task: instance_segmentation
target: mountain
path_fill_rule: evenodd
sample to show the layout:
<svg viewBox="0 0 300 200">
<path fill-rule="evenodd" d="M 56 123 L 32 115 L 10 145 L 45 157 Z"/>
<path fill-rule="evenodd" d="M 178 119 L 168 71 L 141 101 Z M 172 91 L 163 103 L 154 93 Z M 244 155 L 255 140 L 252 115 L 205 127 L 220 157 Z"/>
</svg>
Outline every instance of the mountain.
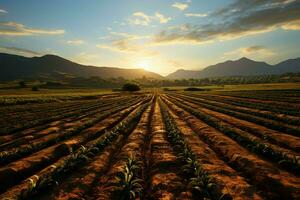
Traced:
<svg viewBox="0 0 300 200">
<path fill-rule="evenodd" d="M 215 77 L 228 76 L 241 76 L 262 75 L 281 74 L 289 72 L 300 72 L 300 58 L 294 59 L 290 59 L 282 62 L 276 65 L 270 65 L 264 62 L 259 62 L 251 60 L 244 57 L 240 59 L 235 61 L 228 61 L 214 65 L 209 66 L 200 71 L 184 70 L 180 69 L 175 72 L 168 75 L 167 78 L 172 79 L 181 79 L 186 78 L 184 79 L 195 78 Z"/>
<path fill-rule="evenodd" d="M 141 69 L 127 69 L 108 67 L 101 67 L 89 66 L 81 65 L 58 56 L 52 55 L 47 55 L 39 57 L 34 57 L 30 58 L 21 56 L 2 53 L 0 53 L 0 61 L 1 65 L 0 70 L 0 80 L 12 80 L 26 78 L 54 77 L 65 76 L 85 77 L 98 76 L 102 78 L 121 77 L 128 79 L 132 79 L 145 77 L 152 78 L 160 79 L 164 78 L 161 75 Z"/>
</svg>

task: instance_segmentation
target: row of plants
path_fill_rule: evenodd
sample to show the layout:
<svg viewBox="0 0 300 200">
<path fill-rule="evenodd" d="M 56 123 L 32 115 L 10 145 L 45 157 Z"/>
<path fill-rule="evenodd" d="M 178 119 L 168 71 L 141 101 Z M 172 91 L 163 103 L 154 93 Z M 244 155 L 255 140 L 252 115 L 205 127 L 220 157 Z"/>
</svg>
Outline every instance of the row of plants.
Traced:
<svg viewBox="0 0 300 200">
<path fill-rule="evenodd" d="M 10 106 L 0 107 L 0 112 L 5 114 L 3 115 L 5 116 L 29 114 L 34 114 L 51 112 L 58 111 L 66 110 L 66 111 L 74 107 L 78 106 L 83 105 L 83 103 L 87 105 L 87 104 L 91 105 L 92 104 L 101 104 L 109 102 L 111 100 L 115 100 L 124 98 L 128 98 L 129 97 L 119 96 L 113 96 L 110 98 L 106 98 L 102 99 L 98 97 L 94 96 L 96 97 L 93 99 L 79 99 L 75 101 L 63 101 L 55 102 L 44 104 L 38 104 L 22 105 L 18 105 Z"/>
<path fill-rule="evenodd" d="M 31 154 L 40 150 L 44 148 L 52 145 L 76 135 L 80 133 L 81 131 L 90 127 L 114 113 L 116 113 L 129 107 L 139 102 L 139 100 L 135 100 L 134 102 L 128 102 L 127 101 L 125 105 L 119 105 L 118 107 L 108 110 L 104 112 L 101 112 L 90 120 L 88 120 L 79 126 L 69 129 L 62 133 L 57 137 L 52 137 L 51 139 L 38 143 L 33 143 L 28 145 L 24 147 L 15 148 L 11 150 L 7 151 L 4 151 L 0 152 L 0 164 L 5 164 Z M 129 113 L 131 110 L 127 112 Z M 146 100 L 143 101 L 147 101 L 147 98 Z"/>
<path fill-rule="evenodd" d="M 53 126 L 51 122 L 37 126 L 33 127 L 32 131 L 22 131 L 14 133 L 15 134 L 6 135 L 2 137 L 0 136 L 1 140 L 0 145 L 0 151 L 4 151 L 2 150 L 8 151 L 12 148 L 19 147 L 20 145 L 28 143 L 30 141 L 32 141 L 42 137 L 47 137 L 47 135 L 55 132 L 57 131 L 51 131 L 47 133 L 49 134 L 41 134 L 41 131 L 45 130 Z M 55 123 L 55 126 L 59 127 L 60 131 L 66 129 L 66 127 L 64 127 L 64 123 L 69 122 L 73 122 L 81 120 L 84 120 L 84 118 L 91 116 L 98 113 L 99 111 L 102 112 L 106 110 L 111 109 L 112 106 L 116 106 L 117 105 L 109 104 L 101 104 L 103 105 L 96 106 L 92 106 L 89 108 L 77 109 L 77 112 L 72 112 L 64 114 L 62 114 L 66 117 L 62 117 L 59 121 L 59 123 Z"/>
<path fill-rule="evenodd" d="M 299 90 L 266 90 L 258 91 L 260 90 L 256 90 L 252 91 L 237 91 L 223 92 L 220 94 L 224 95 L 241 98 L 250 98 L 262 100 L 269 100 L 274 101 L 275 98 L 279 103 L 280 103 L 284 105 L 286 102 L 293 103 L 299 103 L 299 99 L 297 100 L 292 97 L 294 97 L 296 98 L 300 96 L 299 94 Z"/>
<path fill-rule="evenodd" d="M 30 109 L 21 113 L 19 112 L 7 111 L 7 112 L 11 114 L 11 116 L 4 115 L 3 117 L 0 121 L 0 124 L 3 124 L 3 127 L 1 127 L 1 135 L 4 135 L 13 133 L 17 131 L 21 131 L 22 129 L 36 125 L 42 124 L 44 120 L 57 116 L 73 111 L 76 111 L 80 106 L 80 104 L 72 105 L 73 106 L 66 105 L 63 107 L 65 103 L 61 103 L 61 105 L 60 106 L 56 105 L 55 107 L 49 106 L 51 108 L 43 107 L 34 108 L 31 112 Z M 85 105 L 90 107 L 90 104 Z M 4 114 L 6 113 L 6 110 L 5 112 L 4 110 Z"/>
<path fill-rule="evenodd" d="M 124 200 L 131 200 L 140 199 L 142 196 L 143 188 L 142 183 L 143 185 L 143 181 L 140 177 L 141 163 L 142 162 L 135 157 L 136 156 L 130 155 L 127 159 L 126 163 L 121 172 L 120 172 L 116 175 L 116 179 L 115 188 L 113 195 L 112 194 L 113 199 Z"/>
<path fill-rule="evenodd" d="M 219 106 L 230 108 L 232 110 L 249 114 L 273 120 L 293 125 L 300 125 L 300 121 L 299 118 L 295 117 L 283 116 L 279 115 L 273 111 L 266 112 L 266 110 L 262 110 L 256 111 L 259 109 L 256 104 L 257 103 L 252 103 L 240 101 L 236 102 L 234 100 L 230 100 L 213 96 L 202 95 L 201 97 L 199 96 L 195 97 L 194 95 L 187 94 L 189 95 L 185 95 L 185 96 L 198 101 L 203 102 L 205 101 L 201 100 L 201 99 L 210 100 L 205 102 L 208 104 Z M 287 113 L 290 111 L 285 111 L 281 109 L 279 110 Z M 245 107 L 248 109 L 238 108 L 240 107 Z M 254 109 L 256 110 L 250 110 L 252 109 L 250 108 Z M 226 105 L 222 104 L 225 103 Z M 215 102 L 210 102 L 213 101 Z"/>
<path fill-rule="evenodd" d="M 173 148 L 177 154 L 183 165 L 182 170 L 184 174 L 189 180 L 189 185 L 192 189 L 195 196 L 200 199 L 205 199 L 228 200 L 233 198 L 228 194 L 223 194 L 218 187 L 212 180 L 209 176 L 207 172 L 202 168 L 201 163 L 198 162 L 196 156 L 191 149 L 191 148 L 184 138 L 182 134 L 178 128 L 174 119 L 169 114 L 167 106 L 159 99 L 160 108 L 161 106 L 161 111 L 165 125 L 167 133 L 167 138 L 172 145 Z"/>
<path fill-rule="evenodd" d="M 125 144 L 123 152 L 127 154 L 126 161 L 121 171 L 116 174 L 115 179 L 112 184 L 114 186 L 111 198 L 114 199 L 126 200 L 145 199 L 146 189 L 147 189 L 146 185 L 149 174 L 149 169 L 147 169 L 147 165 L 149 167 L 148 159 L 144 158 L 145 159 L 138 158 L 142 156 L 146 157 L 146 150 L 149 146 L 150 138 L 151 122 L 154 112 L 155 105 L 156 103 L 157 95 L 154 95 L 152 101 L 153 102 L 149 110 L 147 114 L 147 127 L 146 131 L 143 124 L 144 122 L 142 117 L 141 122 L 141 127 L 137 126 L 135 130 L 132 132 L 127 141 L 128 148 Z M 142 152 L 135 152 L 134 149 L 138 149 Z M 133 142 L 139 146 L 134 145 L 134 146 L 131 145 Z M 144 134 L 139 132 L 143 130 Z"/>
<path fill-rule="evenodd" d="M 287 125 L 282 123 L 271 120 L 266 119 L 248 114 L 244 113 L 237 112 L 230 109 L 229 109 L 214 105 L 210 105 L 206 103 L 201 103 L 201 102 L 185 98 L 181 98 L 201 106 L 208 109 L 230 115 L 237 118 L 256 123 L 274 130 L 296 136 L 300 136 L 300 129 L 296 127 Z"/>
<path fill-rule="evenodd" d="M 69 108 L 74 107 L 72 106 L 80 105 L 81 101 L 73 101 L 69 102 L 59 102 L 43 104 L 22 105 L 8 106 L 4 107 L 0 107 L 0 111 L 7 117 L 17 115 L 22 115 L 38 113 L 45 111 L 43 110 L 50 111 L 54 111 L 58 109 Z M 95 100 L 91 101 L 88 102 L 95 102 Z"/>
<path fill-rule="evenodd" d="M 286 107 L 287 103 L 284 103 L 284 104 L 277 101 L 274 101 L 274 99 L 277 100 L 277 98 L 273 98 L 271 102 L 263 102 L 259 100 L 253 99 L 241 98 L 243 99 L 235 99 L 239 97 L 233 97 L 221 95 L 215 95 L 211 96 L 217 98 L 232 104 L 239 105 L 247 107 L 270 111 L 276 113 L 290 115 L 295 116 L 299 116 L 300 114 L 299 110 L 295 110 L 295 106 L 294 105 L 290 103 L 288 107 L 287 106 Z"/>
<path fill-rule="evenodd" d="M 31 124 L 36 122 L 37 127 L 33 125 L 32 127 L 34 127 L 34 132 L 37 133 L 42 130 L 52 126 L 50 122 L 57 121 L 55 120 L 60 120 L 60 123 L 57 125 L 59 126 L 64 123 L 67 119 L 68 122 L 78 120 L 80 120 L 91 115 L 96 114 L 100 111 L 102 112 L 106 110 L 108 110 L 119 105 L 119 101 L 109 101 L 111 102 L 106 102 L 104 103 L 87 106 L 86 105 L 78 106 L 75 109 L 65 113 L 61 113 L 57 115 L 53 114 L 47 119 L 48 118 L 42 118 L 43 121 L 44 119 L 44 123 L 38 119 L 31 122 Z M 11 138 L 15 138 L 19 139 L 21 135 L 26 135 L 26 132 L 24 132 L 20 131 L 10 135 Z M 129 101 L 127 102 L 132 102 L 136 100 L 134 99 L 125 99 Z M 28 127 L 24 127 L 26 131 L 26 129 Z M 43 125 L 38 125 L 41 124 Z"/>
<path fill-rule="evenodd" d="M 268 145 L 267 145 L 260 141 L 250 138 L 238 133 L 235 128 L 227 124 L 223 123 L 218 119 L 207 114 L 203 112 L 200 112 L 193 108 L 184 104 L 173 98 L 168 98 L 169 102 L 170 101 L 179 107 L 185 110 L 198 118 L 209 125 L 215 128 L 239 143 L 242 146 L 257 154 L 261 155 L 279 164 L 283 168 L 296 174 L 299 174 L 300 170 L 300 158 L 295 156 L 289 155 L 283 152 L 276 150 Z"/>
<path fill-rule="evenodd" d="M 100 107 L 105 105 L 106 104 L 99 105 L 98 103 L 91 105 L 77 105 L 72 109 L 68 108 L 64 114 L 64 110 L 57 110 L 57 112 L 47 112 L 41 113 L 41 117 L 36 116 L 38 115 L 33 115 L 33 119 L 27 118 L 23 118 L 22 123 L 17 123 L 19 124 L 13 123 L 13 127 L 7 126 L 8 125 L 2 127 L 0 135 L 5 135 L 9 134 L 29 128 L 40 125 L 57 120 L 72 116 L 82 112 L 94 109 L 100 106 Z M 115 103 L 118 101 L 114 101 L 112 102 L 107 102 L 106 105 L 112 105 L 110 104 Z"/>
<path fill-rule="evenodd" d="M 67 95 L 63 94 L 61 95 L 55 95 L 51 96 L 47 95 L 34 95 L 30 96 L 30 95 L 24 97 L 14 96 L 4 96 L 0 98 L 0 106 L 17 105 L 29 104 L 38 103 L 46 103 L 57 102 L 68 101 L 84 99 L 93 99 L 101 95 L 97 94 L 93 95 L 87 94 L 88 95 L 82 94 Z"/>
<path fill-rule="evenodd" d="M 35 128 L 35 132 L 30 134 L 30 137 L 26 137 L 29 135 L 25 133 L 17 134 L 10 135 L 12 136 L 5 141 L 10 141 L 0 145 L 0 151 L 9 151 L 8 149 L 14 148 L 24 144 L 26 144 L 30 141 L 31 141 L 44 137 L 46 137 L 48 134 L 40 134 L 40 130 L 46 129 L 52 126 L 50 125 L 52 124 L 45 124 L 43 125 Z M 66 119 L 69 122 L 73 122 L 78 121 L 91 116 L 97 115 L 97 113 L 106 111 L 111 110 L 111 108 L 115 107 L 120 103 L 115 103 L 103 106 L 89 109 L 90 110 L 80 111 L 79 109 L 79 112 L 72 115 L 64 118 L 60 120 L 59 124 L 55 125 L 59 127 L 61 131 L 65 129 L 64 124 Z M 50 134 L 54 132 L 49 132 L 49 134 Z"/>
<path fill-rule="evenodd" d="M 120 122 L 114 127 L 99 138 L 93 141 L 88 147 L 82 146 L 78 149 L 59 161 L 55 164 L 50 166 L 42 171 L 39 175 L 35 175 L 29 178 L 22 183 L 23 187 L 16 187 L 16 191 L 12 192 L 8 191 L 0 196 L 0 197 L 4 198 L 15 199 L 27 199 L 31 196 L 37 193 L 41 190 L 58 184 L 59 180 L 61 180 L 65 175 L 74 170 L 78 168 L 82 167 L 93 159 L 97 155 L 101 153 L 104 149 L 106 147 L 123 135 L 127 135 L 134 129 L 143 113 L 150 104 L 149 99 L 138 107 L 136 111 Z M 21 190 L 18 188 L 23 188 Z"/>
<path fill-rule="evenodd" d="M 300 149 L 296 146 L 290 145 L 288 144 L 290 143 L 285 140 L 283 140 L 280 136 L 281 133 L 271 130 L 265 130 L 258 128 L 250 126 L 252 125 L 247 125 L 243 123 L 239 123 L 239 121 L 232 120 L 232 117 L 226 118 L 216 115 L 215 117 L 220 119 L 229 124 L 249 133 L 253 134 L 253 135 L 258 137 L 267 142 L 270 142 L 286 149 L 298 152 L 299 150 Z M 181 101 L 182 99 L 190 103 L 192 103 L 198 105 L 197 101 L 192 100 L 188 98 L 180 97 L 176 96 L 177 100 Z M 296 137 L 288 135 L 289 140 L 291 140 L 295 138 Z M 200 107 L 191 105 L 189 105 L 196 109 Z M 174 97 L 174 95 L 171 96 Z"/>
</svg>

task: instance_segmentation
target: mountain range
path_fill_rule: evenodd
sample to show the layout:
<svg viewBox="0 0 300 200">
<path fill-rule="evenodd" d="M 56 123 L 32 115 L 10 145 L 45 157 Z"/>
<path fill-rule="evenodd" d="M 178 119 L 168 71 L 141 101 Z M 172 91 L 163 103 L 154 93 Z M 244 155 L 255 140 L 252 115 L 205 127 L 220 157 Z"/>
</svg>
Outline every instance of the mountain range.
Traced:
<svg viewBox="0 0 300 200">
<path fill-rule="evenodd" d="M 286 60 L 275 65 L 270 65 L 265 62 L 259 62 L 251 60 L 244 57 L 240 59 L 233 61 L 227 61 L 217 64 L 209 66 L 203 69 L 198 71 L 194 70 L 186 70 L 180 69 L 175 72 L 168 75 L 167 78 L 172 79 L 179 79 L 200 78 L 212 77 L 233 76 L 245 76 L 262 75 L 281 74 L 289 72 L 300 72 L 300 58 Z"/>
<path fill-rule="evenodd" d="M 158 79 L 162 79 L 163 77 L 156 73 L 147 71 L 143 69 L 126 69 L 111 67 L 105 67 L 87 66 L 76 63 L 55 55 L 46 55 L 39 57 L 34 57 L 30 58 L 21 56 L 2 53 L 0 53 L 0 80 L 11 80 L 27 78 L 49 78 L 66 76 L 71 77 L 86 77 L 97 76 L 103 78 L 115 78 L 122 77 L 126 79 L 133 79 L 145 77 Z"/>
<path fill-rule="evenodd" d="M 76 63 L 55 55 L 46 55 L 39 57 L 34 57 L 30 58 L 11 54 L 0 53 L 0 80 L 4 81 L 27 78 L 79 77 L 86 77 L 97 76 L 103 78 L 115 78 L 122 77 L 126 79 L 133 79 L 145 77 L 150 78 L 161 79 L 165 78 L 170 79 L 178 79 L 201 78 L 211 77 L 232 76 L 270 75 L 273 74 L 281 74 L 289 72 L 300 72 L 300 58 L 290 59 L 274 65 L 270 65 L 264 62 L 257 62 L 244 57 L 238 60 L 232 61 L 228 61 L 207 67 L 202 70 L 197 71 L 180 69 L 164 77 L 156 73 L 141 69 L 127 69 L 111 67 L 100 67 L 83 65 Z"/>
</svg>

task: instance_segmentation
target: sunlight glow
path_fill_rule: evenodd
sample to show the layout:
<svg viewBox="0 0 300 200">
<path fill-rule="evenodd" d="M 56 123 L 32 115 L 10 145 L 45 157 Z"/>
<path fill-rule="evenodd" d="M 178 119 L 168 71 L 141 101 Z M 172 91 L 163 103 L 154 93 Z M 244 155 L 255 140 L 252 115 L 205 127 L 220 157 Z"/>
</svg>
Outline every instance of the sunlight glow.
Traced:
<svg viewBox="0 0 300 200">
<path fill-rule="evenodd" d="M 152 61 L 148 59 L 145 59 L 141 60 L 137 62 L 137 67 L 142 68 L 148 71 L 153 71 L 154 69 L 153 63 L 150 62 Z"/>
</svg>

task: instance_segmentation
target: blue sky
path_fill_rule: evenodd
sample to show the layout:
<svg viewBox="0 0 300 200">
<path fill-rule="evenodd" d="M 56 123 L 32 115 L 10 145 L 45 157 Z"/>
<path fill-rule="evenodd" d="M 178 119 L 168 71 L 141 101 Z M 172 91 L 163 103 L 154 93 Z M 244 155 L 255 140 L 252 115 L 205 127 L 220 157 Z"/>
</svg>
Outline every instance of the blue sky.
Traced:
<svg viewBox="0 0 300 200">
<path fill-rule="evenodd" d="M 144 68 L 164 75 L 180 69 L 201 69 L 206 66 L 230 59 L 234 60 L 244 56 L 273 64 L 289 58 L 300 57 L 300 2 L 295 0 L 263 0 L 259 1 L 247 0 L 212 0 L 208 1 L 192 0 L 78 0 L 54 0 L 50 1 L 28 0 L 0 0 L 0 52 L 10 53 L 27 56 L 38 56 L 46 54 L 56 54 L 79 63 L 100 66 L 110 66 L 128 68 Z"/>
</svg>

